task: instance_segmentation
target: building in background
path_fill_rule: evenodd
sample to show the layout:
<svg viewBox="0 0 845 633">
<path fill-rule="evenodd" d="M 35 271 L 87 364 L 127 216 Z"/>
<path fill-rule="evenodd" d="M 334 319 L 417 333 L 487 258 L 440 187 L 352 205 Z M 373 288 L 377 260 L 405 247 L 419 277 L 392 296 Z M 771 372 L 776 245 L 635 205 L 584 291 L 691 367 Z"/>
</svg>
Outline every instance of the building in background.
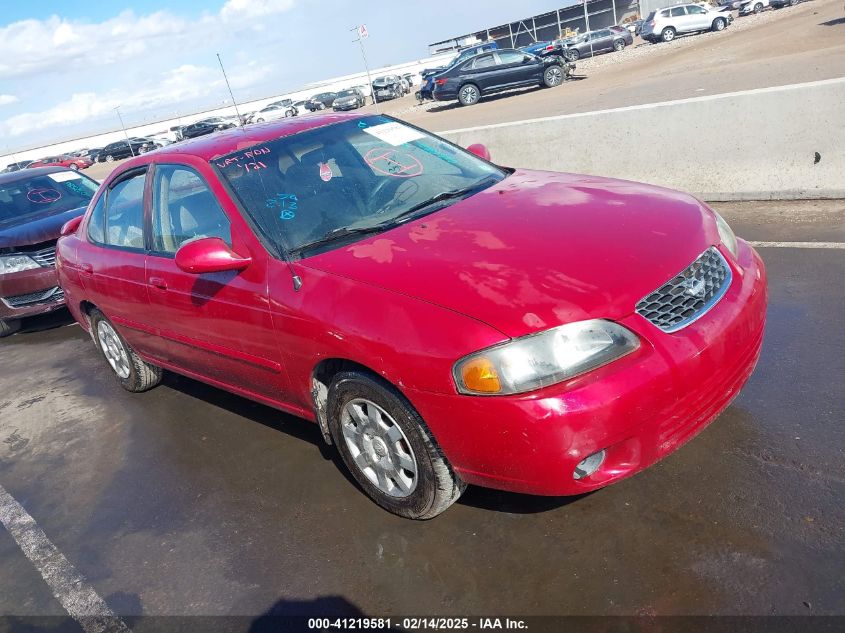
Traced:
<svg viewBox="0 0 845 633">
<path fill-rule="evenodd" d="M 552 40 L 569 33 L 600 29 L 634 19 L 639 15 L 639 0 L 589 0 L 587 4 L 587 19 L 585 20 L 583 1 L 568 5 L 557 10 L 529 17 L 506 24 L 488 28 L 472 33 L 458 36 L 430 44 L 429 47 L 430 55 L 462 48 L 483 42 L 495 41 L 499 47 L 518 48 L 535 42 Z M 673 4 L 672 0 L 666 0 L 666 4 Z"/>
</svg>

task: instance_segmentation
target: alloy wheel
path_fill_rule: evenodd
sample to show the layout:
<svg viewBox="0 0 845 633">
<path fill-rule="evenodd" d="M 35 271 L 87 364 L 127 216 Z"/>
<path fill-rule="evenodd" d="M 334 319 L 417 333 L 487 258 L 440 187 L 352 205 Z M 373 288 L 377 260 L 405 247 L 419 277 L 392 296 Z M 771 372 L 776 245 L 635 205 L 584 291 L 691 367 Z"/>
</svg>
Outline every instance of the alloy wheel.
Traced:
<svg viewBox="0 0 845 633">
<path fill-rule="evenodd" d="M 409 496 L 416 488 L 418 481 L 418 465 L 410 443 L 402 430 L 393 418 L 382 408 L 368 399 L 358 398 L 349 401 L 344 407 L 341 416 L 341 428 L 344 440 L 356 466 L 382 492 L 393 497 L 401 498 Z"/>
<path fill-rule="evenodd" d="M 559 85 L 562 81 L 562 72 L 560 68 L 556 66 L 553 66 L 546 70 L 546 81 L 549 86 L 555 86 Z"/>
<path fill-rule="evenodd" d="M 120 378 L 125 379 L 129 377 L 130 371 L 130 367 L 128 355 L 119 337 L 110 324 L 107 321 L 103 320 L 97 324 L 97 334 L 101 348 L 107 360 L 115 372 Z"/>
<path fill-rule="evenodd" d="M 479 95 L 478 91 L 473 85 L 468 85 L 461 89 L 461 102 L 467 105 L 471 105 L 478 101 Z"/>
</svg>

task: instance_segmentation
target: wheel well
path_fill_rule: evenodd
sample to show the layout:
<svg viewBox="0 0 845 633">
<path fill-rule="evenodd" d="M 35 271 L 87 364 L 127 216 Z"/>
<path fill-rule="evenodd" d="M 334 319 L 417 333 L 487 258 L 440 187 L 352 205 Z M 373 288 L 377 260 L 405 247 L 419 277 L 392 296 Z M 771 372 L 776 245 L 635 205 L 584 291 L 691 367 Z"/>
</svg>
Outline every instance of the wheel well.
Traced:
<svg viewBox="0 0 845 633">
<path fill-rule="evenodd" d="M 321 361 L 315 366 L 312 375 L 311 393 L 317 418 L 324 441 L 328 444 L 332 444 L 331 436 L 328 427 L 326 412 L 328 389 L 334 376 L 344 371 L 358 371 L 369 374 L 379 379 L 384 380 L 377 372 L 366 366 L 351 360 L 339 358 L 328 358 Z"/>
</svg>

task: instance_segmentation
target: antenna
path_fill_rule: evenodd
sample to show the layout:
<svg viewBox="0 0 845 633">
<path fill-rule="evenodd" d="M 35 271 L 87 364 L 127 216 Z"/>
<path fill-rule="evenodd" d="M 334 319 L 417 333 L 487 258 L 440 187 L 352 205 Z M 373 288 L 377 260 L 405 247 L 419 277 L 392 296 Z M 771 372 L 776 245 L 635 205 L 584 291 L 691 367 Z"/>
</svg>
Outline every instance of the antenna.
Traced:
<svg viewBox="0 0 845 633">
<path fill-rule="evenodd" d="M 238 121 L 239 126 L 243 128 L 243 121 L 239 113 L 238 107 L 233 93 L 230 85 L 219 53 L 216 53 L 218 60 L 222 72 L 233 103 Z"/>
</svg>

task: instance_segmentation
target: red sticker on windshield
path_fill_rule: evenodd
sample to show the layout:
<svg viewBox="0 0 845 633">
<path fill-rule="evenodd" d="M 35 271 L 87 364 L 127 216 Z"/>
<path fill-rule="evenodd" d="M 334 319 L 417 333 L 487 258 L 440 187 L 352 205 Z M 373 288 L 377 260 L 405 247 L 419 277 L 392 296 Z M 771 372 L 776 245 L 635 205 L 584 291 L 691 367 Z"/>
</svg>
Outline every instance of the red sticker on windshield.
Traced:
<svg viewBox="0 0 845 633">
<path fill-rule="evenodd" d="M 375 171 L 386 176 L 405 178 L 415 177 L 423 173 L 424 169 L 421 163 L 416 157 L 409 153 L 395 150 L 391 148 L 377 147 L 369 151 L 364 157 L 365 162 Z"/>
<path fill-rule="evenodd" d="M 324 182 L 328 182 L 332 179 L 333 175 L 332 171 L 328 163 L 320 163 L 320 167 L 319 172 L 320 177 Z"/>
<path fill-rule="evenodd" d="M 55 189 L 43 187 L 38 187 L 28 192 L 27 197 L 31 202 L 38 204 L 49 204 L 55 202 L 61 198 L 62 194 Z"/>
</svg>

